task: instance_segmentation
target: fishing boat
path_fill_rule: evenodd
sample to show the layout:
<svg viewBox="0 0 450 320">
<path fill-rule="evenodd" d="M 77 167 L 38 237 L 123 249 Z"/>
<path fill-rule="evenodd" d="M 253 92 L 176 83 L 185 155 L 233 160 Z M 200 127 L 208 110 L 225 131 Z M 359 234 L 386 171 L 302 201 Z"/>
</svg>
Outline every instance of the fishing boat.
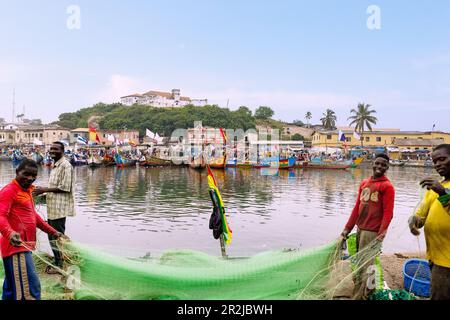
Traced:
<svg viewBox="0 0 450 320">
<path fill-rule="evenodd" d="M 33 160 L 38 164 L 41 164 L 43 162 L 44 158 L 39 152 L 33 152 L 31 158 Z"/>
<path fill-rule="evenodd" d="M 191 157 L 191 161 L 189 163 L 189 167 L 193 169 L 200 170 L 202 170 L 206 168 L 206 163 L 204 159 L 203 155 L 201 155 L 197 157 Z"/>
<path fill-rule="evenodd" d="M 88 159 L 87 159 L 84 157 L 83 156 L 72 153 L 69 158 L 70 162 L 71 162 L 72 166 L 79 166 L 88 165 Z"/>
<path fill-rule="evenodd" d="M 259 164 L 255 164 L 253 167 L 253 168 L 258 169 L 271 168 L 271 165 L 270 164 L 262 163 L 257 163 Z"/>
<path fill-rule="evenodd" d="M 11 158 L 14 167 L 15 167 L 19 165 L 25 157 L 24 156 L 20 151 L 16 150 L 15 150 L 12 155 Z"/>
<path fill-rule="evenodd" d="M 153 156 L 148 156 L 147 154 L 143 160 L 139 161 L 139 166 L 144 167 L 149 167 L 168 166 L 172 166 L 173 164 L 171 160 L 163 159 Z"/>
<path fill-rule="evenodd" d="M 189 166 L 191 169 L 202 170 L 206 168 L 206 163 L 204 155 L 205 146 L 203 145 L 199 146 L 193 145 L 191 146 Z"/>
<path fill-rule="evenodd" d="M 115 162 L 114 157 L 113 157 L 108 154 L 106 154 L 103 158 L 102 165 L 106 167 L 115 166 L 116 163 Z"/>
<path fill-rule="evenodd" d="M 340 170 L 344 170 L 348 169 L 352 167 L 353 161 L 351 160 L 338 161 L 326 159 L 322 160 L 321 158 L 314 158 L 310 160 L 312 161 L 304 162 L 303 161 L 301 168 L 306 169 L 321 169 Z"/>
<path fill-rule="evenodd" d="M 253 163 L 249 161 L 244 161 L 246 162 L 238 163 L 236 165 L 237 168 L 246 169 L 251 169 L 255 167 L 256 163 Z"/>
<path fill-rule="evenodd" d="M 226 162 L 226 166 L 227 168 L 230 167 L 236 167 L 237 165 L 237 159 L 228 159 Z"/>
<path fill-rule="evenodd" d="M 5 154 L 1 154 L 3 155 L 0 155 L 0 161 L 11 161 L 11 156 Z"/>
<path fill-rule="evenodd" d="M 209 165 L 211 168 L 220 169 L 225 169 L 225 168 L 227 164 L 225 155 L 224 157 L 216 158 L 211 159 Z"/>
<path fill-rule="evenodd" d="M 296 162 L 296 158 L 294 157 L 284 158 L 280 159 L 279 157 L 266 157 L 268 158 L 263 158 L 259 163 L 253 166 L 253 167 L 258 169 L 267 168 L 289 169 L 294 168 Z"/>
<path fill-rule="evenodd" d="M 390 160 L 390 166 L 401 167 L 405 166 L 405 162 L 400 160 Z"/>
<path fill-rule="evenodd" d="M 364 160 L 364 158 L 363 157 L 359 157 L 354 160 L 353 161 L 351 165 L 351 168 L 357 168 Z"/>
<path fill-rule="evenodd" d="M 279 162 L 279 169 L 290 169 L 294 167 L 295 165 L 295 161 L 296 161 L 295 157 L 290 157 L 286 159 L 280 159 Z"/>
<path fill-rule="evenodd" d="M 409 167 L 424 168 L 431 168 L 434 166 L 432 161 L 426 160 L 428 161 L 406 161 L 404 164 L 405 167 Z"/>
<path fill-rule="evenodd" d="M 91 154 L 88 160 L 87 161 L 88 166 L 91 168 L 97 168 L 102 166 L 102 159 L 99 158 Z"/>
<path fill-rule="evenodd" d="M 48 155 L 43 159 L 42 164 L 43 166 L 47 167 L 51 167 L 53 165 L 53 161 L 51 157 Z"/>
<path fill-rule="evenodd" d="M 116 165 L 119 168 L 132 167 L 136 165 L 137 161 L 137 160 L 125 158 L 123 157 L 118 153 L 116 153 L 114 157 Z"/>
</svg>

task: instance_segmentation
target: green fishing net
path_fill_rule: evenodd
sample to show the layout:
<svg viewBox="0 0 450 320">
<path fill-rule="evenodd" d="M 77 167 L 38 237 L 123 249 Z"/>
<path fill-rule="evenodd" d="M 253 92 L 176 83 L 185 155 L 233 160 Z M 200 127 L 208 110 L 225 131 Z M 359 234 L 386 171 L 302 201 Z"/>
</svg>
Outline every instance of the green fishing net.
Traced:
<svg viewBox="0 0 450 320">
<path fill-rule="evenodd" d="M 250 299 L 254 300 L 267 299 L 297 299 L 302 292 L 304 298 L 319 298 L 322 293 L 320 288 L 329 274 L 328 269 L 336 250 L 335 243 L 304 251 L 293 250 L 265 252 L 249 258 L 224 259 L 195 251 L 180 250 L 168 252 L 155 259 L 128 259 L 97 251 L 85 246 L 72 244 L 72 248 L 78 252 L 81 259 L 79 265 L 81 280 L 78 287 L 74 289 L 76 299 L 180 299 L 186 300 L 195 299 Z"/>
<path fill-rule="evenodd" d="M 65 245 L 63 256 L 68 257 L 63 276 L 49 276 L 44 273 L 45 266 L 52 263 L 52 258 L 42 253 L 34 252 L 35 265 L 41 281 L 43 299 L 57 300 L 63 299 L 154 300 L 152 299 L 247 300 L 280 299 L 284 300 L 297 299 L 327 299 L 329 291 L 326 286 L 331 276 L 331 271 L 337 257 L 337 244 L 333 243 L 307 250 L 288 250 L 264 252 L 248 258 L 231 258 L 225 259 L 196 251 L 184 250 L 176 250 L 167 252 L 158 257 L 136 258 L 127 258 L 113 255 L 85 245 L 70 242 Z M 1 267 L 0 277 L 4 277 L 4 271 Z"/>
<path fill-rule="evenodd" d="M 375 248 L 377 247 L 371 248 L 373 249 L 366 250 L 358 255 L 357 256 L 356 236 L 356 232 L 348 236 L 347 243 L 347 247 L 349 256 L 356 259 L 351 259 L 351 266 L 354 271 L 359 264 L 357 260 L 364 263 L 364 260 L 369 259 L 372 255 L 376 254 L 374 262 L 375 272 L 375 276 L 376 290 L 383 290 L 384 286 L 383 270 L 381 265 L 380 254 L 377 254 L 377 252 L 381 252 L 381 247 Z"/>
</svg>

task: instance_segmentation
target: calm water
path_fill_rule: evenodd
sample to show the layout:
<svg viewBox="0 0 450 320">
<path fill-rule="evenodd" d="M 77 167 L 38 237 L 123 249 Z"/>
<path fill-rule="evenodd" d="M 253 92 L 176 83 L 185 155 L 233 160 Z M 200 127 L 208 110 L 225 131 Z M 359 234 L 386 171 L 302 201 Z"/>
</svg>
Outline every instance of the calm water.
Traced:
<svg viewBox="0 0 450 320">
<path fill-rule="evenodd" d="M 112 253 L 129 256 L 141 256 L 148 252 L 156 255 L 168 249 L 181 248 L 198 250 L 220 256 L 219 241 L 212 238 L 212 231 L 208 229 L 209 218 L 212 210 L 205 172 L 201 173 L 187 168 L 129 168 L 125 169 L 107 168 L 92 169 L 85 167 L 76 167 L 76 217 L 67 219 L 67 233 L 73 240 L 93 245 Z M 329 242 L 340 234 L 354 205 L 359 182 L 371 174 L 371 168 L 360 168 L 348 171 L 320 170 L 306 170 L 280 171 L 278 175 L 262 175 L 265 171 L 237 169 L 218 170 L 214 171 L 226 208 L 230 226 L 233 231 L 233 242 L 227 249 L 228 253 L 235 256 L 250 255 L 271 249 L 292 248 L 309 248 Z M 394 218 L 384 245 L 384 252 L 416 251 L 425 248 L 422 234 L 419 241 L 408 232 L 407 219 L 414 210 L 421 196 L 418 183 L 423 177 L 435 174 L 432 169 L 392 167 L 388 175 L 396 189 L 396 201 Z M 2 187 L 14 177 L 14 170 L 11 163 L 0 161 L 0 186 Z M 49 169 L 41 169 L 36 185 L 47 186 Z M 38 211 L 45 217 L 46 213 L 45 207 L 39 207 Z"/>
</svg>

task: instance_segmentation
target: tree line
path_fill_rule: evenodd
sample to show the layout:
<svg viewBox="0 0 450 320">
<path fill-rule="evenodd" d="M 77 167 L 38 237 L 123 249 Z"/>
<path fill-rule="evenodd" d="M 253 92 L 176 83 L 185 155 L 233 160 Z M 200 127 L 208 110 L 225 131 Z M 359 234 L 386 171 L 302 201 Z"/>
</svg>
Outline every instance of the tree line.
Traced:
<svg viewBox="0 0 450 320">
<path fill-rule="evenodd" d="M 131 129 L 138 130 L 141 136 L 145 135 L 146 128 L 169 136 L 174 130 L 179 128 L 184 129 L 191 128 L 195 121 L 201 120 L 204 126 L 249 130 L 262 121 L 269 124 L 273 123 L 274 110 L 267 106 L 261 106 L 256 109 L 254 115 L 248 107 L 242 106 L 236 110 L 232 111 L 227 108 L 222 108 L 217 105 L 208 105 L 201 107 L 190 105 L 174 108 L 160 108 L 144 105 L 126 106 L 120 103 L 107 104 L 99 103 L 91 107 L 83 108 L 73 113 L 62 113 L 55 124 L 71 129 L 83 127 L 88 127 L 88 120 L 95 116 L 101 129 L 112 130 Z M 355 130 L 360 134 L 361 140 L 366 128 L 372 131 L 372 125 L 377 124 L 377 119 L 373 114 L 377 112 L 371 109 L 371 104 L 359 103 L 356 109 L 351 109 L 351 115 L 348 119 L 350 126 L 355 126 Z M 328 108 L 320 120 L 325 130 L 336 130 L 337 116 L 333 110 Z M 306 127 L 310 127 L 310 121 L 313 115 L 309 110 L 305 115 Z M 305 126 L 302 120 L 293 120 L 294 125 Z M 281 121 L 275 124 L 280 125 Z M 299 139 L 304 137 L 295 137 Z"/>
<path fill-rule="evenodd" d="M 360 135 L 361 145 L 363 145 L 363 136 L 366 128 L 370 131 L 372 131 L 374 125 L 376 125 L 378 120 L 374 115 L 377 112 L 371 108 L 371 104 L 359 103 L 356 109 L 354 108 L 350 110 L 350 117 L 346 120 L 351 122 L 348 123 L 350 127 L 354 126 L 354 130 Z M 324 129 L 329 130 L 336 130 L 337 117 L 334 111 L 328 108 L 323 114 L 320 120 Z M 307 120 L 307 126 L 309 126 L 309 122 L 312 118 L 312 114 L 309 110 L 305 115 L 305 119 Z M 296 120 L 297 123 L 301 122 L 300 120 Z"/>
<path fill-rule="evenodd" d="M 125 106 L 119 103 L 109 104 L 99 103 L 91 107 L 81 109 L 75 112 L 61 114 L 55 124 L 71 129 L 80 128 L 87 128 L 89 124 L 88 121 L 94 117 L 100 128 L 108 130 L 115 130 L 130 129 L 139 130 L 141 136 L 145 135 L 145 130 L 148 128 L 161 134 L 169 135 L 176 129 L 180 128 L 184 129 L 193 127 L 195 121 L 201 120 L 204 126 L 228 128 L 233 129 L 241 128 L 247 130 L 251 128 L 255 128 L 255 124 L 257 117 L 273 116 L 264 106 L 257 109 L 254 116 L 248 107 L 242 106 L 236 110 L 232 111 L 226 108 L 221 108 L 216 105 L 208 105 L 201 107 L 190 105 L 184 107 L 170 108 L 160 108 L 144 105 Z"/>
</svg>

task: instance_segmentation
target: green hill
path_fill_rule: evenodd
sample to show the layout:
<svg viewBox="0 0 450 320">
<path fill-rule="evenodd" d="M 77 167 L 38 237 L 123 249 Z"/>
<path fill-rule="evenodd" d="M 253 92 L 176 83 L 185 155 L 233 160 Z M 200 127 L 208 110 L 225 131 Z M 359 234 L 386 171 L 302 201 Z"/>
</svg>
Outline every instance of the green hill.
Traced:
<svg viewBox="0 0 450 320">
<path fill-rule="evenodd" d="M 80 127 L 87 127 L 89 119 L 94 116 L 102 129 L 138 129 L 141 135 L 145 135 L 145 129 L 147 128 L 165 135 L 170 135 L 175 129 L 179 128 L 184 129 L 193 127 L 195 121 L 202 121 L 204 126 L 219 127 L 230 129 L 234 129 L 241 128 L 245 130 L 251 128 L 255 128 L 255 119 L 249 109 L 243 106 L 234 111 L 214 105 L 209 105 L 201 107 L 197 107 L 190 105 L 184 107 L 168 108 L 158 108 L 142 105 L 125 106 L 119 103 L 113 104 L 106 104 L 100 103 L 88 108 L 84 108 L 72 113 L 63 113 L 55 123 L 64 127 L 72 129 Z"/>
</svg>

